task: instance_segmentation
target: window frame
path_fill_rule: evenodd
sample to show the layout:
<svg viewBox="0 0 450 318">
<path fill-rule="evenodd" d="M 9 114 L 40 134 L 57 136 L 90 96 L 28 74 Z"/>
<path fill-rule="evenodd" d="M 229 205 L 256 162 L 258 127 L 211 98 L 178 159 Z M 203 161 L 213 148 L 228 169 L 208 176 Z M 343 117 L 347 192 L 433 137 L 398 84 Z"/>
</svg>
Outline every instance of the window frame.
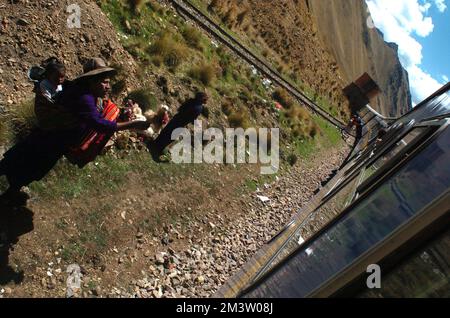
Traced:
<svg viewBox="0 0 450 318">
<path fill-rule="evenodd" d="M 449 125 L 450 119 L 432 123 L 424 123 L 415 125 L 409 128 L 402 137 L 395 140 L 399 141 L 412 129 L 420 127 L 435 126 L 440 126 L 430 136 L 421 142 L 419 146 L 414 148 L 408 156 L 402 156 L 403 150 L 391 158 L 392 163 L 390 168 L 370 187 L 351 203 L 335 218 L 323 226 L 318 232 L 313 235 L 300 246 L 268 271 L 245 287 L 238 293 L 238 298 L 250 292 L 257 286 L 264 281 L 275 271 L 286 263 L 290 259 L 303 249 L 307 248 L 308 244 L 324 234 L 344 217 L 353 210 L 354 207 L 373 193 L 373 191 L 386 181 L 390 179 L 397 171 L 403 167 L 420 153 L 443 133 L 446 129 L 450 129 Z M 353 282 L 356 277 L 354 272 L 351 273 L 352 280 L 349 280 L 348 268 L 360 268 L 355 266 L 360 263 L 360 258 L 365 259 L 368 252 L 372 254 L 374 250 L 378 250 L 378 245 L 388 244 L 385 239 L 373 247 L 359 258 L 342 270 L 331 277 L 321 285 L 311 292 L 307 297 L 326 297 L 334 295 L 347 285 L 339 284 L 339 288 L 335 287 L 337 282 L 341 282 L 344 276 L 346 284 Z M 418 216 L 422 215 L 422 211 L 429 209 L 429 206 L 435 204 L 442 204 L 439 200 L 438 202 L 433 202 L 419 212 Z M 450 198 L 450 190 L 445 193 L 446 198 Z M 365 273 L 366 268 L 358 274 L 359 275 Z M 400 227 L 402 228 L 412 222 L 409 222 Z M 316 208 L 317 211 L 325 202 Z M 354 178 L 347 178 L 347 181 Z M 382 151 L 378 157 L 384 153 Z M 411 221 L 416 220 L 416 216 Z M 398 231 L 394 231 L 391 235 Z M 359 173 L 362 173 L 360 168 Z"/>
</svg>

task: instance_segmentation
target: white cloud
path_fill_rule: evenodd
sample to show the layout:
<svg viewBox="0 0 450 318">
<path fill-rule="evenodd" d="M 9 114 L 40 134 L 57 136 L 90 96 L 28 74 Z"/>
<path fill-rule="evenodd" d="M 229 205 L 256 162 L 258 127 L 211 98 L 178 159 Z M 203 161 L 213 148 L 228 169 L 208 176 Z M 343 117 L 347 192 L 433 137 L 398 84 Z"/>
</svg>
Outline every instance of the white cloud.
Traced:
<svg viewBox="0 0 450 318">
<path fill-rule="evenodd" d="M 431 3 L 427 3 L 429 2 L 426 3 L 422 6 L 420 8 L 421 12 L 427 13 L 428 11 L 431 7 Z"/>
<path fill-rule="evenodd" d="M 444 79 L 444 84 L 448 83 L 449 81 L 449 80 L 448 76 L 444 75 L 442 77 L 443 81 Z"/>
<path fill-rule="evenodd" d="M 443 13 L 447 8 L 446 3 L 445 5 L 445 0 L 434 0 L 436 6 L 441 13 Z"/>
<path fill-rule="evenodd" d="M 399 57 L 404 67 L 409 72 L 411 91 L 413 98 L 413 103 L 419 103 L 439 88 L 442 84 L 421 68 L 422 58 L 422 45 L 412 36 L 415 34 L 420 37 L 426 37 L 432 33 L 434 29 L 434 25 L 431 17 L 426 15 L 431 6 L 430 2 L 419 0 L 366 0 L 368 6 L 374 23 L 384 34 L 386 42 L 394 42 L 398 44 L 399 50 Z M 445 4 L 443 0 L 434 0 L 440 11 Z"/>
<path fill-rule="evenodd" d="M 443 84 L 436 80 L 429 74 L 416 65 L 414 65 L 407 68 L 409 76 L 411 90 L 413 95 L 413 101 L 417 104 L 419 103 L 428 97 L 433 93 L 442 87 Z"/>
</svg>

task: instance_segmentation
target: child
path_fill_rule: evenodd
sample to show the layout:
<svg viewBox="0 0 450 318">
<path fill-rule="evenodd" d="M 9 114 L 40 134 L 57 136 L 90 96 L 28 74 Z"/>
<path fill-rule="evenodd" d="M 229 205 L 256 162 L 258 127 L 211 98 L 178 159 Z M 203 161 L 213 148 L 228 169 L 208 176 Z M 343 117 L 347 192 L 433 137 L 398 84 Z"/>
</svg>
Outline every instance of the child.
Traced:
<svg viewBox="0 0 450 318">
<path fill-rule="evenodd" d="M 39 91 L 36 93 L 40 94 L 50 102 L 55 103 L 56 98 L 58 94 L 62 91 L 62 85 L 64 81 L 65 77 L 65 66 L 54 57 L 52 57 L 45 61 L 44 61 L 43 65 L 45 69 L 44 78 L 39 84 Z"/>
<path fill-rule="evenodd" d="M 67 109 L 58 104 L 58 98 L 62 92 L 65 79 L 65 67 L 57 58 L 53 57 L 43 62 L 42 64 L 44 71 L 41 77 L 35 80 L 36 84 L 35 91 L 36 95 L 35 102 L 35 113 L 38 123 L 39 128 L 45 131 L 50 131 L 66 129 L 70 126 L 75 125 L 76 119 Z"/>
</svg>

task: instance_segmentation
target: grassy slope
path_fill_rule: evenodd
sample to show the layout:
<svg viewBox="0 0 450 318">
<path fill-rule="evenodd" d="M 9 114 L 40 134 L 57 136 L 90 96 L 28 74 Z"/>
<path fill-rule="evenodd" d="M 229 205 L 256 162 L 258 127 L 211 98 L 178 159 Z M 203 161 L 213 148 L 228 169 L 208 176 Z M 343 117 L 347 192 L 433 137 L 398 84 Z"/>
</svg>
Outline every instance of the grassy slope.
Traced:
<svg viewBox="0 0 450 318">
<path fill-rule="evenodd" d="M 121 155 L 123 159 L 119 160 L 110 154 L 99 157 L 96 163 L 88 165 L 85 169 L 80 170 L 64 161 L 60 163 L 43 182 L 32 184 L 31 190 L 48 200 L 59 198 L 70 199 L 90 194 L 95 195 L 99 188 L 114 191 L 120 190 L 120 185 L 126 181 L 127 175 L 131 172 L 145 171 L 151 177 L 162 177 L 174 172 L 176 166 L 158 166 L 149 161 L 146 153 L 134 153 L 130 155 Z M 175 72 L 175 76 L 187 77 L 191 64 L 186 61 L 197 60 L 204 64 L 211 61 L 228 66 L 209 88 L 219 105 L 223 101 L 218 100 L 224 93 L 241 107 L 249 108 L 249 104 L 257 100 L 271 100 L 270 91 L 266 90 L 259 79 L 252 76 L 249 68 L 241 64 L 223 48 L 215 49 L 208 38 L 201 36 L 201 51 L 189 47 L 185 62 Z M 185 27 L 180 19 L 175 17 L 165 9 L 159 6 L 154 2 L 147 6 L 143 6 L 138 20 L 132 20 L 133 14 L 118 2 L 109 2 L 103 4 L 102 8 L 114 24 L 121 35 L 124 46 L 128 47 L 130 43 L 143 42 L 152 43 L 162 28 L 181 28 Z M 320 135 L 314 139 L 303 136 L 296 138 L 290 136 L 286 139 L 281 139 L 282 149 L 287 147 L 297 149 L 297 154 L 306 157 L 320 148 L 335 146 L 340 143 L 339 132 L 318 117 L 314 116 L 310 119 L 320 127 Z M 143 48 L 143 56 L 137 58 L 143 68 L 159 69 L 151 64 L 147 64 L 149 56 Z M 253 127 L 263 126 L 270 120 L 256 116 L 251 116 L 251 123 Z M 131 25 L 139 20 L 139 31 L 134 35 L 134 31 L 127 31 L 124 26 L 126 20 L 132 21 Z M 224 116 L 219 109 L 213 109 L 213 122 Z M 289 129 L 282 124 L 280 128 L 289 134 Z M 183 36 L 174 32 L 175 36 L 180 40 Z M 160 73 L 166 72 L 163 65 Z M 270 103 L 263 106 L 270 108 Z M 99 174 L 103 178 L 96 178 Z M 196 83 L 202 87 L 201 82 Z M 257 121 L 262 119 L 265 123 Z"/>
<path fill-rule="evenodd" d="M 276 69 L 277 69 L 284 78 L 286 80 L 299 89 L 309 98 L 322 108 L 337 118 L 341 117 L 340 111 L 339 107 L 332 102 L 329 98 L 315 91 L 303 80 L 301 79 L 302 75 L 297 73 L 290 68 L 282 59 L 286 57 L 281 56 L 271 48 L 269 48 L 265 42 L 252 38 L 252 33 L 242 31 L 244 30 L 235 31 L 218 16 L 209 11 L 208 12 L 207 4 L 211 1 L 201 0 L 188 0 L 218 24 L 228 33 L 246 45 L 255 55 L 271 64 Z"/>
</svg>

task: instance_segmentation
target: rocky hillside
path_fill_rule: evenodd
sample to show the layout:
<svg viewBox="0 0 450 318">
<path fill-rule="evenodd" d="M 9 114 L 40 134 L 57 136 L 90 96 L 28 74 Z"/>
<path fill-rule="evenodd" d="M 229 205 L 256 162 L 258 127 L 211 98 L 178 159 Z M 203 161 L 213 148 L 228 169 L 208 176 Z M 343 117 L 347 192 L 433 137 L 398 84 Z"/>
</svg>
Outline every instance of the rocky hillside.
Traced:
<svg viewBox="0 0 450 318">
<path fill-rule="evenodd" d="M 386 43 L 383 39 L 383 34 L 375 28 L 371 27 L 370 14 L 367 6 L 363 0 L 338 0 L 308 1 L 308 6 L 316 23 L 323 42 L 336 59 L 346 82 L 353 81 L 365 72 L 369 73 L 380 86 L 382 93 L 371 104 L 383 114 L 395 116 L 402 114 L 411 109 L 411 99 L 408 75 L 401 65 L 398 57 L 397 46 L 392 43 Z"/>
<path fill-rule="evenodd" d="M 411 108 L 408 75 L 399 62 L 395 44 L 385 43 L 381 34 L 375 28 L 370 29 L 366 23 L 369 17 L 367 6 L 363 0 L 340 0 L 336 1 L 322 0 L 291 0 L 269 1 L 247 0 L 236 1 L 230 0 L 192 0 L 219 21 L 232 32 L 237 34 L 242 40 L 276 66 L 285 75 L 295 81 L 300 88 L 320 105 L 329 108 L 326 104 L 331 104 L 341 112 L 346 112 L 346 101 L 341 89 L 367 71 L 377 82 L 383 93 L 375 100 L 371 101 L 372 105 L 386 115 L 398 115 Z"/>
<path fill-rule="evenodd" d="M 51 56 L 56 56 L 66 64 L 68 79 L 73 78 L 82 72 L 82 64 L 85 59 L 95 56 L 101 57 L 111 64 L 120 65 L 129 76 L 127 76 L 127 87 L 136 87 L 137 80 L 136 71 L 137 65 L 119 42 L 114 28 L 95 2 L 87 0 L 77 2 L 81 10 L 81 28 L 68 28 L 67 21 L 69 15 L 66 11 L 67 5 L 60 1 L 26 1 L 22 0 L 12 1 L 0 0 L 0 7 L 0 66 L 0 105 L 15 105 L 25 100 L 33 97 L 32 85 L 27 79 L 27 70 L 34 65 L 39 65 L 41 61 Z"/>
<path fill-rule="evenodd" d="M 195 3 L 204 10 L 255 52 L 277 68 L 279 72 L 292 81 L 307 95 L 319 105 L 337 117 L 347 120 L 348 112 L 348 103 L 341 91 L 347 83 L 342 77 L 337 62 L 322 43 L 312 16 L 309 12 L 305 1 L 292 0 L 270 1 L 246 0 L 239 1 L 227 0 L 196 0 Z"/>
</svg>

